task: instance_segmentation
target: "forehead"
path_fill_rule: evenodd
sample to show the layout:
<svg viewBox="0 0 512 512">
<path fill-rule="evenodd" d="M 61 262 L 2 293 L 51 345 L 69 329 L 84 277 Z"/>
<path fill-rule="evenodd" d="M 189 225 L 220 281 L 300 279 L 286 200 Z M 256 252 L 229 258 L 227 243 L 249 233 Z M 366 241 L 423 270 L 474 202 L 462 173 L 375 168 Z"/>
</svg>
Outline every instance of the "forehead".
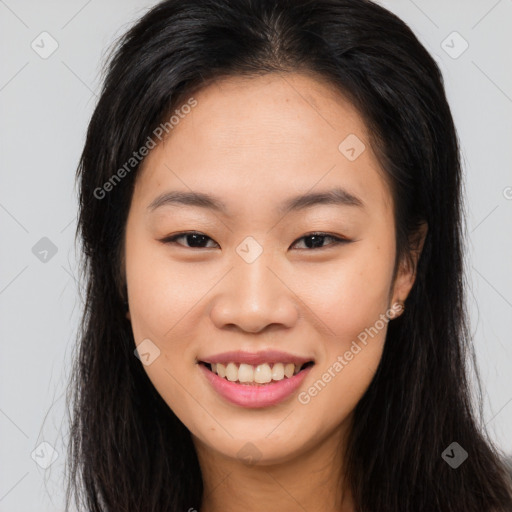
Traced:
<svg viewBox="0 0 512 512">
<path fill-rule="evenodd" d="M 206 193 L 211 192 L 229 206 L 254 209 L 283 202 L 284 197 L 340 187 L 369 204 L 381 202 L 383 208 L 389 207 L 391 198 L 383 177 L 383 172 L 371 148 L 367 128 L 362 118 L 350 102 L 330 85 L 311 76 L 299 74 L 272 74 L 254 78 L 232 77 L 213 83 L 192 95 L 197 104 L 175 124 L 166 139 L 150 152 L 140 168 L 133 201 L 144 200 L 146 207 L 165 191 L 172 190 Z"/>
</svg>

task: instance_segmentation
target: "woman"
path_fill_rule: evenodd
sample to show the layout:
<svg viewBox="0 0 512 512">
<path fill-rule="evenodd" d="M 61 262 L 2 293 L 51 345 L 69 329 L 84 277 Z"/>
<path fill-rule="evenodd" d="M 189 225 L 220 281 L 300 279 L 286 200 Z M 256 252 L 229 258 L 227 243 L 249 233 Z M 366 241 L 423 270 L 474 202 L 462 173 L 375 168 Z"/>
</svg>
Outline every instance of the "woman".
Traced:
<svg viewBox="0 0 512 512">
<path fill-rule="evenodd" d="M 256 511 L 321 510 L 338 511 L 512 511 L 511 483 L 499 454 L 481 429 L 471 404 L 465 354 L 471 354 L 463 274 L 463 215 L 458 141 L 438 66 L 404 23 L 382 7 L 365 0 L 185 0 L 168 0 L 153 7 L 121 40 L 111 60 L 99 102 L 92 117 L 78 172 L 80 183 L 79 231 L 84 247 L 87 297 L 74 376 L 68 500 L 72 492 L 87 511 Z"/>
</svg>

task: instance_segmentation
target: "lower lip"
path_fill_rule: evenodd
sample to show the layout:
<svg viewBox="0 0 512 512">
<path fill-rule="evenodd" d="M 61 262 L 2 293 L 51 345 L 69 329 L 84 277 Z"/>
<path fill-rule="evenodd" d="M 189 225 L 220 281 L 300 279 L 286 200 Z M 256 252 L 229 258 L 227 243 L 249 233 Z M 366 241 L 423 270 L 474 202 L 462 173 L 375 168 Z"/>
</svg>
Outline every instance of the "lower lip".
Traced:
<svg viewBox="0 0 512 512">
<path fill-rule="evenodd" d="M 292 395 L 299 387 L 311 369 L 313 365 L 308 367 L 289 378 L 284 378 L 283 380 L 266 384 L 241 384 L 229 381 L 219 376 L 211 371 L 202 363 L 198 363 L 201 370 L 214 389 L 224 398 L 232 403 L 242 407 L 253 408 L 260 408 L 275 405 L 283 401 Z"/>
</svg>

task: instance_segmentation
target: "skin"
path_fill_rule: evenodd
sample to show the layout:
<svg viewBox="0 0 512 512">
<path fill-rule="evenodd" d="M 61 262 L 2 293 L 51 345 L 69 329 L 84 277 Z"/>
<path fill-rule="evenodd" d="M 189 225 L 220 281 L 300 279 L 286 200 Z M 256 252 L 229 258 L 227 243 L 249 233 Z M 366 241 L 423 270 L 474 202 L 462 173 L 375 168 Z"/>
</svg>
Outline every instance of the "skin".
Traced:
<svg viewBox="0 0 512 512">
<path fill-rule="evenodd" d="M 274 74 L 249 79 L 240 77 L 223 79 L 193 95 L 198 104 L 172 130 L 169 137 L 150 152 L 137 177 L 126 227 L 125 242 L 125 266 L 131 323 L 136 344 L 148 338 L 160 349 L 160 356 L 144 368 L 159 394 L 191 432 L 200 462 L 205 490 L 201 512 L 262 511 L 354 511 L 350 492 L 339 483 L 344 472 L 341 451 L 350 428 L 352 412 L 371 381 L 381 358 L 387 323 L 362 348 L 308 404 L 300 403 L 296 394 L 276 406 L 259 409 L 242 408 L 227 402 L 214 391 L 201 373 L 196 361 L 229 350 L 261 351 L 274 348 L 315 360 L 315 364 L 298 392 L 307 391 L 367 327 L 373 326 L 396 302 L 405 300 L 414 282 L 414 273 L 404 264 L 392 283 L 395 254 L 395 229 L 392 197 L 370 144 L 366 126 L 357 111 L 337 90 L 317 77 L 298 73 Z M 275 208 L 287 198 L 308 192 L 317 192 L 341 186 L 361 199 L 365 208 L 343 205 L 320 205 L 282 215 Z M 217 195 L 228 207 L 227 215 L 194 206 L 167 205 L 150 212 L 146 208 L 158 195 L 171 190 L 200 191 Z M 235 250 L 248 235 L 254 238 L 264 251 L 249 265 Z M 367 148 L 352 162 L 337 147 L 350 134 L 355 134 Z M 160 241 L 170 235 L 193 230 L 208 236 L 202 246 L 190 247 L 186 236 L 169 245 Z M 317 230 L 354 241 L 337 245 L 326 236 L 317 248 L 308 248 L 303 237 Z M 251 464 L 244 461 L 238 453 L 244 446 L 257 454 Z"/>
</svg>

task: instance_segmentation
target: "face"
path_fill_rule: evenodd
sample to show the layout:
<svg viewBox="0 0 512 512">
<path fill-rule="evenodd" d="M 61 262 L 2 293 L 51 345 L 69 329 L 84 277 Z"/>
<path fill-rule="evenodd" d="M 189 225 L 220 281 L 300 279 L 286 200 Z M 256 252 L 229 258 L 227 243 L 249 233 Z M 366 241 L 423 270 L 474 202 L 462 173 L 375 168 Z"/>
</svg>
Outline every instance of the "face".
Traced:
<svg viewBox="0 0 512 512">
<path fill-rule="evenodd" d="M 392 283 L 395 254 L 395 229 L 392 197 L 371 147 L 365 124 L 351 104 L 327 84 L 309 75 L 292 74 L 223 79 L 193 95 L 196 102 L 174 125 L 167 139 L 150 151 L 137 177 L 126 227 L 125 267 L 131 323 L 136 345 L 144 343 L 145 371 L 163 399 L 191 432 L 196 443 L 227 458 L 240 459 L 246 452 L 261 464 L 281 462 L 296 457 L 346 430 L 353 410 L 367 388 L 380 361 L 388 323 L 397 311 L 396 300 L 405 300 L 414 280 L 404 269 Z M 207 203 L 164 196 L 176 192 L 212 195 L 217 209 Z M 201 362 L 223 362 L 228 377 L 217 376 Z M 293 376 L 293 363 L 314 362 Z M 314 194 L 307 200 L 292 202 L 300 196 Z M 256 378 L 263 383 L 238 382 Z"/>
</svg>

